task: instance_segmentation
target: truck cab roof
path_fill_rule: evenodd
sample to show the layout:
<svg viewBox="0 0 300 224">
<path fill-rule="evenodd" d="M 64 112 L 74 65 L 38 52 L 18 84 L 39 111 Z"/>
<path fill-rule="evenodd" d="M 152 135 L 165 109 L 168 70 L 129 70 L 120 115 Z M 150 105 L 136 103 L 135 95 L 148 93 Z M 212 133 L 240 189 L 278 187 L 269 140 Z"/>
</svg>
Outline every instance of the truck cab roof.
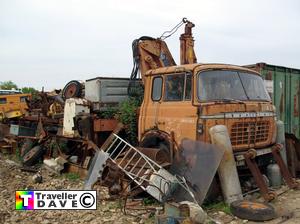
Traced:
<svg viewBox="0 0 300 224">
<path fill-rule="evenodd" d="M 245 71 L 260 75 L 257 71 L 253 70 L 240 66 L 228 64 L 208 63 L 199 63 L 195 64 L 190 64 L 171 66 L 148 70 L 145 75 L 148 76 L 160 74 L 179 73 L 190 71 L 195 71 L 208 70 L 219 69 L 234 70 Z"/>
</svg>

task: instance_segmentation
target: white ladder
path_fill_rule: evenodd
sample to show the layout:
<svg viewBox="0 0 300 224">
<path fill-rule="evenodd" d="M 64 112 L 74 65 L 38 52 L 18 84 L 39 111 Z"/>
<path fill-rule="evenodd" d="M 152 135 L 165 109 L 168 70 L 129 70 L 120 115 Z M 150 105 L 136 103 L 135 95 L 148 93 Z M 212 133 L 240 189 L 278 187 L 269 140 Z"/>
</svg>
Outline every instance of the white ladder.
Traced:
<svg viewBox="0 0 300 224">
<path fill-rule="evenodd" d="M 131 179 L 145 191 L 147 192 L 155 198 L 160 201 L 164 201 L 165 196 L 168 196 L 176 185 L 179 184 L 179 180 L 162 167 L 157 163 L 151 159 L 127 142 L 117 135 L 113 133 L 113 138 L 112 136 L 111 142 L 104 151 L 108 154 L 110 159 Z"/>
</svg>

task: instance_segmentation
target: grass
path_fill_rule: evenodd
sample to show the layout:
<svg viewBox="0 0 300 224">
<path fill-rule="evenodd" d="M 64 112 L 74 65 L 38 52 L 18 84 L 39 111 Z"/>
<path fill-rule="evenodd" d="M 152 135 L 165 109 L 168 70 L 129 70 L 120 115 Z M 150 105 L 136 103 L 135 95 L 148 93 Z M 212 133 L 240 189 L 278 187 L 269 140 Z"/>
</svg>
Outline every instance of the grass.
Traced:
<svg viewBox="0 0 300 224">
<path fill-rule="evenodd" d="M 223 202 L 217 202 L 219 203 L 214 203 L 206 205 L 205 205 L 202 207 L 206 210 L 221 211 L 229 215 L 233 215 L 232 214 L 230 207 L 230 206 Z"/>
<path fill-rule="evenodd" d="M 156 204 L 156 200 L 152 198 L 148 197 L 147 197 L 143 199 L 143 204 L 146 205 L 151 205 Z"/>
<path fill-rule="evenodd" d="M 15 162 L 20 164 L 22 162 L 22 158 L 19 156 L 17 150 L 15 154 L 1 154 L 2 156 L 2 158 L 11 160 Z"/>
<path fill-rule="evenodd" d="M 79 174 L 75 173 L 66 173 L 62 176 L 65 178 L 72 181 L 76 181 L 80 179 L 80 178 Z"/>
<path fill-rule="evenodd" d="M 15 158 L 18 162 L 22 162 L 21 151 L 21 150 L 18 146 L 15 150 Z"/>
<path fill-rule="evenodd" d="M 148 218 L 149 219 L 144 220 L 144 223 L 147 224 L 151 224 L 155 223 L 155 215 L 153 215 Z"/>
<path fill-rule="evenodd" d="M 123 201 L 119 200 L 118 201 L 110 203 L 108 206 L 109 209 L 121 209 L 123 207 L 122 202 Z"/>
</svg>

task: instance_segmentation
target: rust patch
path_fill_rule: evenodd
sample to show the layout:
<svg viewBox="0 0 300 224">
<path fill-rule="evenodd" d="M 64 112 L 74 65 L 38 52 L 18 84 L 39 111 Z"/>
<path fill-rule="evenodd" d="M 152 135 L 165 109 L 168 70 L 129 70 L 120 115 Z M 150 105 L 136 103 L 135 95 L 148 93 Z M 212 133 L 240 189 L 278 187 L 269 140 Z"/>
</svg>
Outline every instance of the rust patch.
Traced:
<svg viewBox="0 0 300 224">
<path fill-rule="evenodd" d="M 251 208 L 256 210 L 259 209 L 266 209 L 267 207 L 267 206 L 261 203 L 250 202 L 248 201 L 246 202 L 242 202 L 241 205 L 242 208 Z"/>
<path fill-rule="evenodd" d="M 298 94 L 295 94 L 294 97 L 294 113 L 293 113 L 295 117 L 298 117 L 299 116 L 298 105 L 299 104 L 298 101 Z"/>
<path fill-rule="evenodd" d="M 283 91 L 282 91 L 280 99 L 280 104 L 279 108 L 280 112 L 280 119 L 283 120 L 283 116 L 284 106 L 284 96 Z"/>
<path fill-rule="evenodd" d="M 266 78 L 264 79 L 268 80 L 272 80 L 272 72 L 270 71 L 268 71 L 266 75 Z"/>
<path fill-rule="evenodd" d="M 299 116 L 299 101 L 298 97 L 300 93 L 299 83 L 296 88 L 296 94 L 294 96 L 294 116 L 297 117 Z"/>
</svg>

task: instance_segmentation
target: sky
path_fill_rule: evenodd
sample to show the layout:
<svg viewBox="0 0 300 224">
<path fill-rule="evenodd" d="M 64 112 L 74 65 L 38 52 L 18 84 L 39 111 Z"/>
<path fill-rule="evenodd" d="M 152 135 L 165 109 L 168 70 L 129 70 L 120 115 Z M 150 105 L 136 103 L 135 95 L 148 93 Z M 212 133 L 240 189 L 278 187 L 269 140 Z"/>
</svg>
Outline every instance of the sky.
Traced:
<svg viewBox="0 0 300 224">
<path fill-rule="evenodd" d="M 222 63 L 243 65 L 261 62 L 289 67 L 300 68 L 300 1 L 294 0 L 177 0 L 168 1 L 154 0 L 149 1 L 139 0 L 11 0 L 0 0 L 0 81 L 12 80 L 20 87 L 32 87 L 41 90 L 43 86 L 47 90 L 63 88 L 68 81 L 75 80 L 85 80 L 99 76 L 108 77 L 129 77 L 132 69 L 132 54 L 131 45 L 133 40 L 142 36 L 159 37 L 164 31 L 172 29 L 185 16 L 197 26 L 193 29 L 195 43 L 195 50 L 199 62 L 210 63 Z M 179 37 L 185 28 L 181 27 L 175 34 L 166 40 L 167 44 L 177 63 L 179 63 Z"/>
</svg>

